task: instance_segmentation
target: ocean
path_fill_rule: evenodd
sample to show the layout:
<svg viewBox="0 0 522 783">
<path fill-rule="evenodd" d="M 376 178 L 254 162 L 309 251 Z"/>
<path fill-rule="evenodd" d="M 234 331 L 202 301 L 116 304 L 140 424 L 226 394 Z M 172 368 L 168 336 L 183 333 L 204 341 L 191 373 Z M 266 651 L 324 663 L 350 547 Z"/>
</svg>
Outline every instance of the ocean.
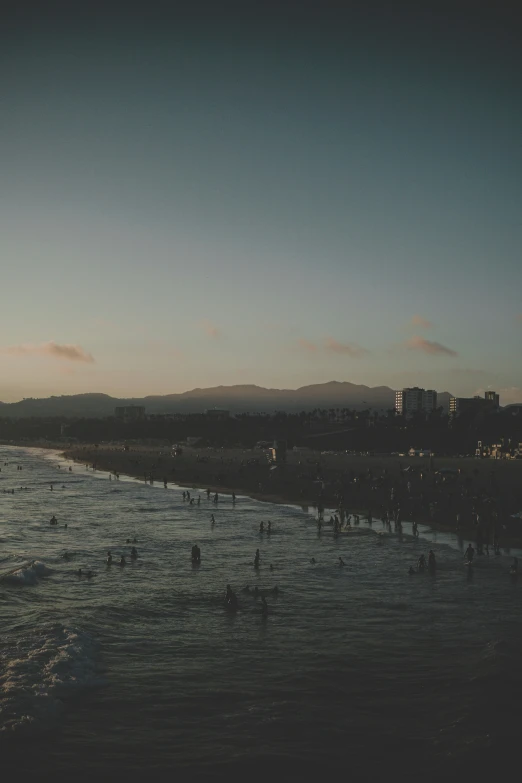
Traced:
<svg viewBox="0 0 522 783">
<path fill-rule="evenodd" d="M 202 489 L 190 491 L 202 504 L 191 506 L 182 500 L 182 488 L 120 478 L 68 463 L 55 452 L 26 448 L 0 447 L 0 743 L 4 772 L 82 777 L 131 776 L 177 774 L 180 780 L 261 778 L 277 774 L 302 781 L 342 774 L 361 781 L 379 775 L 425 778 L 498 771 L 515 759 L 521 679 L 522 625 L 521 584 L 508 575 L 514 551 L 477 559 L 473 570 L 463 567 L 463 549 L 469 542 L 422 527 L 416 539 L 406 521 L 402 535 L 387 531 L 379 520 L 359 522 L 335 539 L 328 525 L 318 534 L 314 510 L 267 503 L 222 495 L 216 507 Z M 408 575 L 408 568 L 432 547 L 439 563 L 436 573 Z M 224 610 L 223 596 L 227 583 L 238 593 L 240 608 L 234 615 Z M 260 598 L 241 591 L 248 585 L 267 595 L 268 617 L 262 617 Z M 190 555 L 194 543 L 201 548 L 201 565 L 193 566 Z M 272 522 L 272 534 L 259 534 L 260 521 Z M 262 558 L 258 572 L 252 566 L 257 547 Z M 128 558 L 134 537 L 139 558 Z M 78 576 L 78 569 L 94 571 L 92 578 Z M 107 550 L 113 552 L 114 564 L 106 565 Z M 123 553 L 127 565 L 117 565 Z M 48 524 L 54 514 L 59 525 Z"/>
</svg>

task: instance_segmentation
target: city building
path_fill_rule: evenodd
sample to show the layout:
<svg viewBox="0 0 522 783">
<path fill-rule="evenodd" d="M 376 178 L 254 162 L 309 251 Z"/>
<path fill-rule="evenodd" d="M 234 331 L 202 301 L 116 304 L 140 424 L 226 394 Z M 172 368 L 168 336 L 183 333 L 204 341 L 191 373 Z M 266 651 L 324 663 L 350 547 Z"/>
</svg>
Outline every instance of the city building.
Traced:
<svg viewBox="0 0 522 783">
<path fill-rule="evenodd" d="M 405 388 L 396 392 L 395 407 L 397 415 L 409 416 L 422 411 L 429 413 L 437 408 L 437 392 L 433 390 L 427 390 L 417 387 Z"/>
<path fill-rule="evenodd" d="M 145 420 L 145 406 L 139 406 L 131 405 L 129 406 L 119 406 L 114 409 L 114 414 L 116 418 L 121 419 L 125 421 Z"/>
<path fill-rule="evenodd" d="M 477 395 L 471 398 L 464 398 L 450 397 L 449 410 L 450 415 L 460 415 L 464 413 L 478 413 L 484 411 L 491 411 L 499 409 L 499 395 L 494 391 L 486 391 L 484 397 Z"/>
</svg>

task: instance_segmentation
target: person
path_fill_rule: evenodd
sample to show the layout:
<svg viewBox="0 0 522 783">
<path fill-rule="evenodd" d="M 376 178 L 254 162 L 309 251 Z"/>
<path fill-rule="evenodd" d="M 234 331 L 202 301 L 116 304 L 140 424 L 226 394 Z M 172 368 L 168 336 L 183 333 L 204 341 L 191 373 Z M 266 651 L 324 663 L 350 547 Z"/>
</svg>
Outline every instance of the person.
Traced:
<svg viewBox="0 0 522 783">
<path fill-rule="evenodd" d="M 131 557 L 132 559 L 136 559 L 138 556 L 138 555 L 136 547 L 133 546 L 131 549 Z"/>
<path fill-rule="evenodd" d="M 110 551 L 108 551 L 107 554 L 107 561 L 106 559 L 107 565 L 112 565 L 113 560 L 112 555 Z"/>
<path fill-rule="evenodd" d="M 210 489 L 207 489 L 206 492 L 207 496 L 207 500 L 211 499 L 210 498 L 210 496 L 211 492 Z"/>
<path fill-rule="evenodd" d="M 259 547 L 256 551 L 254 562 L 254 566 L 256 569 L 259 568 L 260 560 L 260 554 Z"/>
<path fill-rule="evenodd" d="M 264 523 L 262 520 L 259 527 L 259 532 L 262 533 L 264 532 Z"/>
<path fill-rule="evenodd" d="M 57 524 L 57 520 L 54 514 L 50 521 L 51 526 L 52 525 L 56 525 Z"/>
<path fill-rule="evenodd" d="M 225 601 L 228 609 L 236 611 L 238 607 L 238 601 L 237 597 L 231 588 L 229 583 L 226 590 Z"/>
<path fill-rule="evenodd" d="M 213 515 L 212 513 L 211 518 L 211 525 L 214 525 L 215 523 L 214 513 Z"/>
<path fill-rule="evenodd" d="M 431 571 L 435 570 L 436 566 L 436 562 L 434 553 L 431 549 L 429 552 L 428 561 L 428 567 Z"/>
<path fill-rule="evenodd" d="M 197 500 L 197 505 L 199 506 L 201 503 L 201 497 L 199 494 Z"/>
<path fill-rule="evenodd" d="M 80 567 L 77 572 L 78 576 L 82 577 L 80 576 L 84 575 L 82 574 L 82 570 Z"/>
<path fill-rule="evenodd" d="M 271 533 L 271 521 L 269 520 L 267 524 L 267 534 L 270 535 Z"/>
<path fill-rule="evenodd" d="M 341 567 L 345 565 L 344 561 L 343 561 L 342 557 L 339 557 L 339 566 Z"/>
<path fill-rule="evenodd" d="M 122 554 L 119 565 L 122 566 L 126 565 L 126 561 L 124 556 Z"/>
<path fill-rule="evenodd" d="M 418 570 L 421 571 L 425 570 L 426 566 L 426 560 L 424 554 L 421 554 L 418 561 Z"/>
<path fill-rule="evenodd" d="M 312 564 L 315 564 L 316 562 L 315 558 L 313 556 L 310 560 L 311 565 Z"/>
<path fill-rule="evenodd" d="M 273 591 L 274 595 L 278 595 L 279 593 L 279 589 L 277 585 L 273 587 L 272 593 Z"/>
<path fill-rule="evenodd" d="M 471 544 L 471 542 L 465 552 L 466 559 L 469 564 L 471 564 L 473 560 L 475 551 Z"/>
<path fill-rule="evenodd" d="M 274 569 L 273 564 L 270 564 L 269 569 L 270 567 L 270 571 L 273 571 Z"/>
<path fill-rule="evenodd" d="M 408 570 L 409 575 L 414 575 L 416 573 L 414 569 L 410 565 L 409 572 Z"/>
<path fill-rule="evenodd" d="M 266 600 L 266 599 L 263 595 L 262 597 L 262 606 L 261 611 L 263 616 L 267 616 L 268 612 L 268 606 Z"/>
<path fill-rule="evenodd" d="M 249 593 L 250 591 L 250 586 L 248 585 L 246 585 L 242 590 L 243 593 Z"/>
<path fill-rule="evenodd" d="M 518 558 L 514 556 L 513 563 L 510 568 L 510 573 L 514 575 L 518 574 Z"/>
<path fill-rule="evenodd" d="M 198 563 L 201 561 L 201 554 L 199 546 L 196 543 L 192 548 L 192 561 Z"/>
</svg>

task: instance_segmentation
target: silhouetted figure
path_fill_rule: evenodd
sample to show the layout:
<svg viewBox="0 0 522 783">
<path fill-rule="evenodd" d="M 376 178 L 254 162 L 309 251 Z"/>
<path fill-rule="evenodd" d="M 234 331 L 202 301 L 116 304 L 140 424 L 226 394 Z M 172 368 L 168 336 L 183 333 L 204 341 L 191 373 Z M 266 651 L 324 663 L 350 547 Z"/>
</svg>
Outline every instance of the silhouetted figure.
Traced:
<svg viewBox="0 0 522 783">
<path fill-rule="evenodd" d="M 256 552 L 254 560 L 254 568 L 258 569 L 259 568 L 260 560 L 260 552 L 259 548 L 255 550 L 257 551 Z"/>
</svg>

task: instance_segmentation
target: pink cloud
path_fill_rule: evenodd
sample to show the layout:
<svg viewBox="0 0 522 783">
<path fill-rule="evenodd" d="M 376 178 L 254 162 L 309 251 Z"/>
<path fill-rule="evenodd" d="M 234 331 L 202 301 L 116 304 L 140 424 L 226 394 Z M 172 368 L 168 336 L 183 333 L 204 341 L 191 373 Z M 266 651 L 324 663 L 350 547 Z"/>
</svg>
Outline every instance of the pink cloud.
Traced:
<svg viewBox="0 0 522 783">
<path fill-rule="evenodd" d="M 454 357 L 458 354 L 453 350 L 437 342 L 427 340 L 419 336 L 415 336 L 406 342 L 406 346 L 411 350 L 417 350 L 432 355 L 445 355 Z"/>
<path fill-rule="evenodd" d="M 325 340 L 325 350 L 333 353 L 342 354 L 355 358 L 360 358 L 368 353 L 365 349 L 353 343 L 341 343 L 331 337 L 327 337 Z"/>
<path fill-rule="evenodd" d="M 433 323 L 426 319 L 422 316 L 418 314 L 414 314 L 411 319 L 410 325 L 421 328 L 425 329 L 429 329 L 433 328 Z"/>
<path fill-rule="evenodd" d="M 9 346 L 3 349 L 2 353 L 12 356 L 39 356 L 58 359 L 62 360 L 89 363 L 94 363 L 94 357 L 83 349 L 81 346 L 70 344 L 58 344 L 52 340 L 48 342 L 40 344 L 22 344 L 13 346 Z"/>
<path fill-rule="evenodd" d="M 201 323 L 201 327 L 206 335 L 214 339 L 220 336 L 221 332 L 219 328 L 207 320 L 205 320 Z"/>
<path fill-rule="evenodd" d="M 318 349 L 316 344 L 313 343 L 305 339 L 301 338 L 298 342 L 299 346 L 303 349 L 309 353 L 316 353 Z"/>
</svg>

